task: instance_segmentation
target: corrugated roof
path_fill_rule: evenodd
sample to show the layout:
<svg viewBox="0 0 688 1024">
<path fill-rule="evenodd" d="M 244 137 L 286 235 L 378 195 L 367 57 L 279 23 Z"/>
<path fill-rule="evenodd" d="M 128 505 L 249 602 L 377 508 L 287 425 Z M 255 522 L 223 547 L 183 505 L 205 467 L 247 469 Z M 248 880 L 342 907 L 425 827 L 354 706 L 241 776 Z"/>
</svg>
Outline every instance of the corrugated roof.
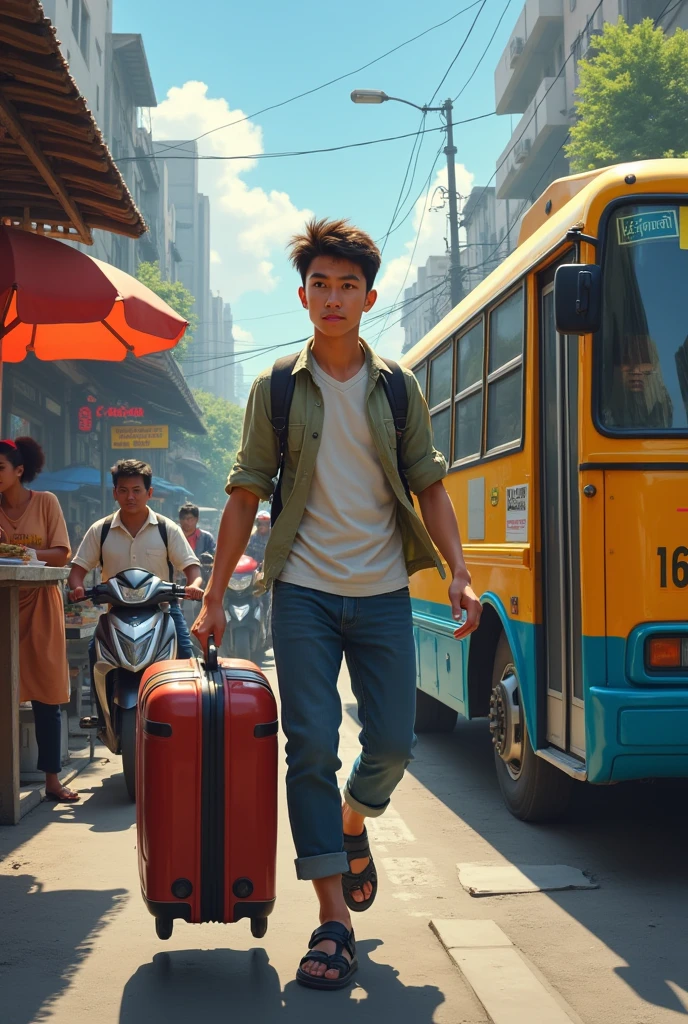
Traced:
<svg viewBox="0 0 688 1024">
<path fill-rule="evenodd" d="M 104 141 L 99 128 L 77 86 L 62 55 L 54 29 L 38 0 L 2 0 L 0 7 L 0 221 L 37 232 L 92 243 L 91 229 L 97 228 L 137 239 L 148 229 Z"/>
</svg>

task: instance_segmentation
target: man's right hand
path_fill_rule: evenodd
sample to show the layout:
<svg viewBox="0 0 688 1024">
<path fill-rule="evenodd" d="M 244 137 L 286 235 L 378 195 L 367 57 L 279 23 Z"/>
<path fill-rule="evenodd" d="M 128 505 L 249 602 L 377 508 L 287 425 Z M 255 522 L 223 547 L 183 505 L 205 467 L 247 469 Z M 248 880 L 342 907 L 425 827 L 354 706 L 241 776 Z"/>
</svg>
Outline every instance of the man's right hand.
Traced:
<svg viewBox="0 0 688 1024">
<path fill-rule="evenodd" d="M 85 588 L 79 586 L 71 590 L 68 591 L 68 599 L 70 603 L 77 603 L 85 600 Z"/>
<path fill-rule="evenodd" d="M 222 600 L 216 600 L 206 594 L 204 598 L 201 610 L 191 630 L 201 646 L 203 652 L 207 651 L 208 639 L 212 634 L 218 649 L 226 628 L 226 618 Z"/>
</svg>

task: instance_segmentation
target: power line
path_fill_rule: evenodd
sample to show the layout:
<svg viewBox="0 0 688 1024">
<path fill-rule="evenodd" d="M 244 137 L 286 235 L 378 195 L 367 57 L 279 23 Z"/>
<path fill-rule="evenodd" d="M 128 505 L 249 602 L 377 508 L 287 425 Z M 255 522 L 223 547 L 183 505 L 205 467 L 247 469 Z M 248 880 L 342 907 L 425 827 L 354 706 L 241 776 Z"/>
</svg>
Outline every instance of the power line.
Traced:
<svg viewBox="0 0 688 1024">
<path fill-rule="evenodd" d="M 415 239 L 402 285 L 399 290 L 394 305 L 398 302 L 400 296 L 405 287 L 411 268 L 420 236 L 429 199 L 429 195 L 435 169 L 443 147 L 440 147 L 436 155 L 428 177 L 428 185 L 422 212 Z M 372 344 L 373 349 L 386 328 L 386 324 L 390 314 L 388 314 L 383 327 Z"/>
<path fill-rule="evenodd" d="M 505 7 L 485 48 L 471 74 L 457 95 L 452 102 L 456 103 L 472 80 L 486 56 L 494 40 L 502 22 L 513 0 L 507 0 Z"/>
<path fill-rule="evenodd" d="M 394 136 L 335 146 L 306 150 L 234 155 L 211 155 L 165 156 L 163 160 L 214 161 L 224 162 L 229 161 L 275 159 L 335 152 L 405 139 L 416 136 L 445 130 L 445 125 L 439 126 Z M 133 156 L 121 157 L 116 160 L 117 164 L 147 160 L 158 160 L 158 154 L 146 154 L 142 156 Z M 452 122 L 452 126 L 457 126 L 491 117 L 497 115 L 495 110 L 488 113 Z"/>
<path fill-rule="evenodd" d="M 439 28 L 448 24 L 485 0 L 476 0 L 466 7 L 440 22 L 433 25 L 375 58 L 362 66 L 326 82 L 316 87 L 306 90 L 287 99 L 270 105 L 244 117 L 205 132 L 191 140 L 186 140 L 182 143 L 169 147 L 161 152 L 171 151 L 191 142 L 196 142 L 209 135 L 252 119 L 272 110 L 278 109 L 297 100 L 313 94 L 363 71 L 396 52 Z"/>
<path fill-rule="evenodd" d="M 469 40 L 475 26 L 486 5 L 487 0 L 482 0 L 482 4 L 473 21 L 466 35 L 457 52 L 431 98 L 428 104 L 429 107 L 432 104 L 462 52 Z"/>
<path fill-rule="evenodd" d="M 446 280 L 444 279 L 423 292 L 400 303 L 393 303 L 388 307 L 384 307 L 379 311 L 366 319 L 364 326 L 366 328 L 413 303 L 417 303 L 442 287 L 446 286 Z M 259 355 L 281 348 L 298 344 L 300 340 L 257 348 L 249 353 L 240 353 L 241 357 L 233 359 L 218 366 L 210 366 L 193 374 L 186 374 L 186 376 L 195 376 L 221 369 L 239 362 L 245 362 Z M 199 365 L 203 363 L 213 363 L 224 358 L 228 353 L 222 353 L 202 359 L 194 359 L 188 356 L 185 361 L 187 365 Z M 303 338 L 301 342 L 308 340 L 308 338 Z"/>
<path fill-rule="evenodd" d="M 412 184 L 422 146 L 422 137 L 419 133 L 415 138 L 409 158 L 408 162 L 389 226 L 380 246 L 381 255 L 383 254 L 388 240 L 399 210 L 404 201 L 404 192 L 414 158 L 416 155 L 416 160 L 411 181 L 409 185 L 409 191 Z M 426 119 L 426 113 L 424 110 L 419 126 L 419 132 Z"/>
</svg>

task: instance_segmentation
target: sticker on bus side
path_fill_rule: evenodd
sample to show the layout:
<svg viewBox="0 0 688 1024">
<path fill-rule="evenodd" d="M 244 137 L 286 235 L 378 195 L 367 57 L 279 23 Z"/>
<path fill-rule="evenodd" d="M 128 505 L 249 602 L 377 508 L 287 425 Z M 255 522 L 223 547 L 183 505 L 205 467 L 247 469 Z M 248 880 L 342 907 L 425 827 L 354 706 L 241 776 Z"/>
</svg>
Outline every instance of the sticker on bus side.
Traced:
<svg viewBox="0 0 688 1024">
<path fill-rule="evenodd" d="M 506 487 L 506 542 L 524 542 L 528 540 L 529 489 L 527 484 Z"/>
<path fill-rule="evenodd" d="M 648 211 L 626 216 L 618 217 L 617 222 L 618 241 L 620 245 L 630 245 L 648 241 L 679 237 L 679 229 L 677 215 L 675 208 L 656 211 Z"/>
</svg>

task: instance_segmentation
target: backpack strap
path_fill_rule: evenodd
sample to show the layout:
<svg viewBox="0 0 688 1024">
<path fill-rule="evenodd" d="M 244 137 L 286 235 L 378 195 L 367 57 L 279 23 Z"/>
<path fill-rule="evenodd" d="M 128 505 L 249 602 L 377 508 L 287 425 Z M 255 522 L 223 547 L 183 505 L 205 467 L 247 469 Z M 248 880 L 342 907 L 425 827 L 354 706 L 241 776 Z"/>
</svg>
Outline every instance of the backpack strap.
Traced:
<svg viewBox="0 0 688 1024">
<path fill-rule="evenodd" d="M 100 540 L 100 551 L 99 564 L 102 570 L 103 566 L 103 546 L 111 528 L 112 523 L 114 519 L 115 513 L 112 513 L 104 520 L 101 527 Z"/>
<path fill-rule="evenodd" d="M 270 385 L 271 409 L 271 422 L 278 439 L 279 449 L 279 466 L 276 486 L 273 494 L 271 508 L 271 523 L 273 527 L 282 509 L 282 480 L 284 468 L 288 433 L 289 415 L 295 387 L 295 376 L 292 372 L 301 353 L 297 353 L 282 357 L 275 362 L 272 369 Z"/>
<path fill-rule="evenodd" d="M 174 577 L 174 569 L 169 557 L 167 525 L 163 518 L 158 517 L 157 524 L 159 532 L 164 544 L 167 557 L 167 562 L 169 581 L 173 583 Z"/>
<path fill-rule="evenodd" d="M 408 398 L 403 370 L 398 363 L 390 359 L 384 359 L 389 371 L 382 371 L 380 377 L 394 420 L 397 439 L 397 466 L 399 475 L 408 499 L 411 501 L 411 493 L 402 463 L 402 448 L 401 441 L 403 433 L 407 426 L 408 408 Z"/>
</svg>

